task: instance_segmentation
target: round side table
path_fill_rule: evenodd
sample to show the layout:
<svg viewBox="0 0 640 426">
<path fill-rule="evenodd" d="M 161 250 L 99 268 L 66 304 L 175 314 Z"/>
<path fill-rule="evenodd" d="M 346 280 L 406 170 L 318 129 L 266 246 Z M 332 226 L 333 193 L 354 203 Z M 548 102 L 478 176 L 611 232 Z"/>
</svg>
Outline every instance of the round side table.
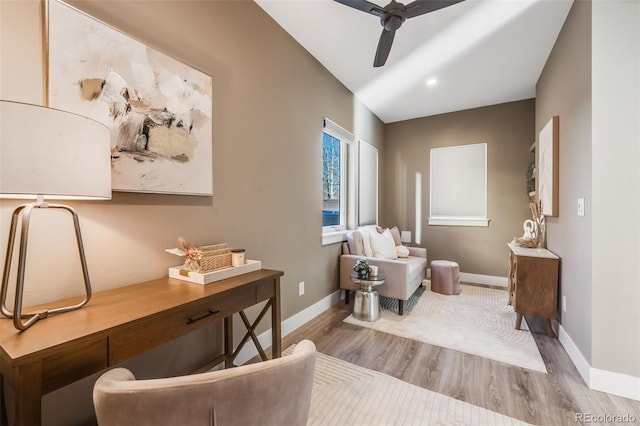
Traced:
<svg viewBox="0 0 640 426">
<path fill-rule="evenodd" d="M 386 277 L 381 274 L 365 279 L 358 278 L 357 274 L 354 271 L 350 276 L 351 280 L 360 287 L 355 294 L 354 307 L 353 314 L 355 318 L 364 321 L 372 322 L 376 321 L 380 318 L 379 301 L 379 294 L 374 288 L 383 284 L 384 284 Z"/>
</svg>

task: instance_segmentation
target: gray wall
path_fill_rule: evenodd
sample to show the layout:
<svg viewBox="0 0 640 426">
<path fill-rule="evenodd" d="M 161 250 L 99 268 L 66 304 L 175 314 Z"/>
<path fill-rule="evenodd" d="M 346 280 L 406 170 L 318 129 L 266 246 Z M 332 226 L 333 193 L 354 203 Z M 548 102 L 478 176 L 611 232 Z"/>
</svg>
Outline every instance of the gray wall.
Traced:
<svg viewBox="0 0 640 426">
<path fill-rule="evenodd" d="M 591 269 L 592 214 L 591 179 L 591 41 L 591 3 L 580 1 L 574 3 L 539 79 L 536 88 L 536 136 L 552 116 L 559 115 L 559 160 L 560 164 L 559 181 L 559 217 L 547 217 L 547 247 L 562 258 L 560 294 L 567 297 L 567 313 L 559 309 L 562 324 L 590 363 L 591 349 Z M 586 215 L 582 217 L 577 216 L 577 198 L 584 198 Z"/>
<path fill-rule="evenodd" d="M 548 233 L 548 247 L 562 258 L 561 279 L 561 293 L 567 296 L 567 313 L 562 313 L 561 322 L 563 327 L 589 365 L 591 385 L 597 389 L 628 388 L 628 394 L 638 395 L 637 384 L 640 379 L 640 230 L 638 222 L 640 211 L 640 58 L 640 3 L 633 1 L 581 1 L 574 3 L 537 85 L 536 102 L 536 131 L 540 130 L 552 115 L 560 115 L 560 216 L 547 219 Z M 576 198 L 585 198 L 585 217 L 577 217 Z M 615 379 L 602 371 L 620 373 Z"/>
<path fill-rule="evenodd" d="M 609 2 L 593 1 L 592 28 L 592 94 L 593 98 L 592 135 L 593 256 L 592 341 L 592 364 L 594 368 L 630 375 L 636 377 L 635 396 L 640 399 L 640 277 L 640 37 L 640 1 L 621 1 Z"/>
<path fill-rule="evenodd" d="M 421 245 L 427 248 L 429 261 L 437 259 L 456 260 L 460 265 L 461 272 L 502 277 L 506 277 L 508 269 L 507 245 L 514 237 L 523 235 L 522 221 L 531 217 L 525 179 L 527 166 L 533 159 L 533 154 L 528 151 L 534 140 L 534 120 L 535 102 L 531 99 L 388 124 L 385 129 L 384 168 L 385 172 L 384 191 L 388 200 L 383 207 L 385 220 L 388 225 L 397 224 L 403 229 L 412 230 L 415 236 L 416 227 L 421 227 L 422 232 Z M 488 227 L 428 226 L 429 204 L 429 156 L 431 148 L 480 143 L 487 143 L 488 169 L 488 216 L 491 221 Z M 416 219 L 416 174 L 422 174 L 421 216 Z"/>
</svg>

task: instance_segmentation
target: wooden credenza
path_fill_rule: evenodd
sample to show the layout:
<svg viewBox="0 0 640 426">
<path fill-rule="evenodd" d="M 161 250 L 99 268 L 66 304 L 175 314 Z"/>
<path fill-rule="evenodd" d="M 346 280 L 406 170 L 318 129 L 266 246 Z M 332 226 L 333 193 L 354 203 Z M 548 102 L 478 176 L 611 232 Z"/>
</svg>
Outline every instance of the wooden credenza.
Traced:
<svg viewBox="0 0 640 426">
<path fill-rule="evenodd" d="M 520 329 L 522 319 L 522 315 L 538 316 L 546 319 L 547 335 L 554 336 L 550 321 L 557 318 L 557 305 L 559 262 L 559 257 L 546 249 L 540 248 L 530 248 L 520 247 L 510 243 L 510 260 L 508 280 L 509 298 L 509 304 L 513 306 L 517 314 L 516 329 Z"/>
<path fill-rule="evenodd" d="M 251 337 L 263 358 L 267 358 L 257 340 L 254 328 L 270 308 L 271 312 L 272 338 L 272 358 L 281 357 L 281 336 L 280 271 L 262 269 L 206 285 L 195 284 L 176 279 L 166 278 L 95 293 L 88 305 L 81 309 L 53 316 L 39 321 L 23 333 L 16 330 L 11 319 L 0 318 L 0 380 L 4 379 L 15 391 L 15 417 L 17 425 L 37 425 L 41 423 L 41 399 L 43 395 L 135 356 L 216 321 L 224 320 L 224 352 L 216 357 L 210 365 L 224 362 L 226 367 L 230 367 L 242 346 Z M 232 316 L 239 312 L 248 331 L 238 347 L 234 349 Z M 252 325 L 243 310 L 264 300 L 268 301 Z M 4 404 L 4 391 L 0 395 L 0 423 L 7 424 L 7 419 Z"/>
</svg>

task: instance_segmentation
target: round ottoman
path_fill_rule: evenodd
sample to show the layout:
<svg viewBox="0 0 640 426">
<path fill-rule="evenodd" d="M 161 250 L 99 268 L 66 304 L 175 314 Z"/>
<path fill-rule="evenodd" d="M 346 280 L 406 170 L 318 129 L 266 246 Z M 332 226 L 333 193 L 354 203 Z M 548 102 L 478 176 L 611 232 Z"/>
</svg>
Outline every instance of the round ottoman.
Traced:
<svg viewBox="0 0 640 426">
<path fill-rule="evenodd" d="M 444 260 L 435 260 L 431 262 L 431 291 L 447 295 L 458 295 L 460 292 L 460 283 L 459 266 L 456 262 Z"/>
</svg>

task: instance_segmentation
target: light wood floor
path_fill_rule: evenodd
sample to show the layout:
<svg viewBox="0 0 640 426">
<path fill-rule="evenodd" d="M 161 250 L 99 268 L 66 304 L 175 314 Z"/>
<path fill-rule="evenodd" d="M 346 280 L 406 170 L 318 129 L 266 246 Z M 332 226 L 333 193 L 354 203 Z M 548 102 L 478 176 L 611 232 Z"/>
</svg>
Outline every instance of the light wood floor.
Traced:
<svg viewBox="0 0 640 426">
<path fill-rule="evenodd" d="M 303 339 L 310 339 L 316 344 L 318 351 L 364 367 L 390 375 L 409 383 L 533 424 L 553 426 L 583 424 L 594 424 L 577 420 L 577 413 L 589 413 L 595 416 L 610 415 L 635 416 L 635 424 L 640 425 L 640 402 L 591 390 L 585 384 L 557 339 L 546 336 L 544 322 L 531 318 L 527 318 L 534 333 L 534 337 L 548 370 L 548 374 L 531 371 L 475 356 L 375 331 L 342 322 L 351 312 L 352 306 L 341 302 L 283 339 L 283 349 Z"/>
</svg>

